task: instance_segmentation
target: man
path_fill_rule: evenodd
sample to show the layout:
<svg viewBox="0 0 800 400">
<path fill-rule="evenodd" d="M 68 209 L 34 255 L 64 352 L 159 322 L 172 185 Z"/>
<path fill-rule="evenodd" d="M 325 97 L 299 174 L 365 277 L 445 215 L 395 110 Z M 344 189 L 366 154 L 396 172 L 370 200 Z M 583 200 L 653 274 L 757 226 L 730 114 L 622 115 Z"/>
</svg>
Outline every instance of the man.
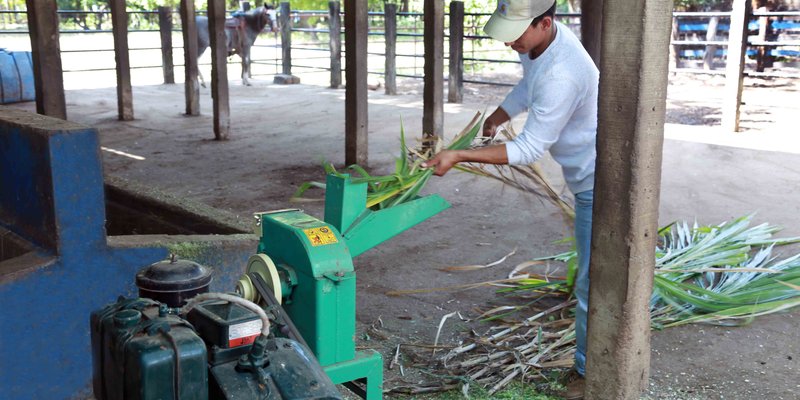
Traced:
<svg viewBox="0 0 800 400">
<path fill-rule="evenodd" d="M 583 397 L 586 347 L 586 334 L 589 279 L 588 275 L 595 162 L 596 155 L 597 103 L 599 72 L 575 35 L 564 25 L 554 21 L 555 0 L 500 0 L 497 8 L 484 28 L 488 35 L 503 42 L 519 53 L 523 69 L 523 77 L 507 96 L 503 102 L 483 123 L 483 136 L 494 136 L 498 127 L 524 111 L 528 112 L 526 122 L 520 135 L 512 141 L 475 150 L 442 151 L 424 165 L 435 169 L 435 174 L 441 176 L 459 162 L 477 162 L 495 164 L 528 164 L 538 160 L 547 150 L 561 166 L 567 185 L 576 198 L 575 236 L 579 261 L 575 289 L 578 305 L 576 309 L 576 327 L 577 347 L 573 377 L 567 385 L 566 399 L 579 399 Z"/>
</svg>

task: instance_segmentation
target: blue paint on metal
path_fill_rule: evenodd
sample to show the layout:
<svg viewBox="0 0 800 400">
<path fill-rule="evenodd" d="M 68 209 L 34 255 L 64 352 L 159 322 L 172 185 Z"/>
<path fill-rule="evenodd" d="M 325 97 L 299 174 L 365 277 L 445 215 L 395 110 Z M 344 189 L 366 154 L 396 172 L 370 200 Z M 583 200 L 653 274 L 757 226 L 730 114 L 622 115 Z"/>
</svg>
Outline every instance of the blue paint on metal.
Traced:
<svg viewBox="0 0 800 400">
<path fill-rule="evenodd" d="M 14 59 L 19 77 L 21 89 L 21 101 L 35 101 L 35 83 L 33 71 L 32 55 L 31 52 L 11 52 L 12 56 Z"/>
<path fill-rule="evenodd" d="M 35 100 L 35 91 L 32 64 L 30 52 L 7 52 L 0 49 L 0 104 L 5 104 L 18 102 Z"/>
<path fill-rule="evenodd" d="M 105 233 L 105 206 L 102 169 L 96 131 L 68 122 L 0 108 L 0 224 L 39 247 L 37 251 L 57 256 L 54 261 L 44 265 L 28 265 L 23 272 L 3 270 L 9 260 L 0 260 L 0 376 L 0 399 L 55 399 L 88 397 L 91 393 L 91 352 L 89 332 L 89 313 L 116 300 L 117 296 L 135 297 L 138 291 L 134 284 L 135 273 L 143 267 L 166 258 L 169 251 L 164 247 L 112 247 L 107 244 Z M 255 245 L 254 239 L 250 244 L 234 241 L 207 244 L 194 260 L 215 269 L 217 275 L 212 290 L 229 291 Z"/>
<path fill-rule="evenodd" d="M 24 132 L 22 127 L 11 125 L 4 125 L 0 141 L 0 179 L 0 222 L 7 226 L 15 226 L 17 234 L 41 247 L 54 248 L 56 241 L 55 232 L 55 220 L 50 191 L 45 189 L 51 186 L 50 166 L 49 152 L 44 151 L 47 147 L 48 138 L 44 135 Z"/>
<path fill-rule="evenodd" d="M 68 251 L 92 244 L 98 249 L 105 245 L 105 202 L 101 160 L 97 135 L 93 129 L 65 134 L 52 135 L 49 145 L 55 210 L 64 210 L 56 215 L 56 222 L 59 238 L 59 253 L 66 256 Z"/>
</svg>

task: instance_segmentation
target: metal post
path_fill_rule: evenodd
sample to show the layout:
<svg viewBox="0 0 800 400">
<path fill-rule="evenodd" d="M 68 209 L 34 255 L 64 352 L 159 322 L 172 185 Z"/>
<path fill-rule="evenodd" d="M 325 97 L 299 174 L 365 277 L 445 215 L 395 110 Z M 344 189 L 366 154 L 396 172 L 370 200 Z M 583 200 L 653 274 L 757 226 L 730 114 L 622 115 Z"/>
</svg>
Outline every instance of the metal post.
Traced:
<svg viewBox="0 0 800 400">
<path fill-rule="evenodd" d="M 162 62 L 162 66 L 165 84 L 174 84 L 174 66 L 172 44 L 172 30 L 173 26 L 172 21 L 172 9 L 169 7 L 158 7 L 159 23 L 159 28 L 161 40 Z"/>
<path fill-rule="evenodd" d="M 180 7 L 180 13 L 182 24 L 182 32 L 184 47 L 185 97 L 186 101 L 186 114 L 194 116 L 200 115 L 199 93 L 198 70 L 198 52 L 197 29 L 196 25 L 194 0 L 181 0 Z"/>
<path fill-rule="evenodd" d="M 227 75 L 227 40 L 224 26 L 226 17 L 225 10 L 226 0 L 208 0 L 208 14 L 210 43 L 212 62 L 212 76 L 211 80 L 213 108 L 213 128 L 216 140 L 227 140 L 230 128 L 230 118 L 229 91 Z"/>
<path fill-rule="evenodd" d="M 349 165 L 354 164 L 366 166 L 368 161 L 368 107 L 367 100 L 368 96 L 367 77 L 368 0 L 345 0 L 345 42 L 346 46 L 345 61 L 346 96 L 345 103 L 345 163 Z"/>
<path fill-rule="evenodd" d="M 463 100 L 463 73 L 464 69 L 463 56 L 464 11 L 464 5 L 463 1 L 450 1 L 449 47 L 449 68 L 448 91 L 448 102 L 453 103 L 461 103 Z"/>
<path fill-rule="evenodd" d="M 443 59 L 444 31 L 444 2 L 439 0 L 424 0 L 424 44 L 425 54 L 423 99 L 424 103 L 423 120 L 423 134 L 425 141 L 425 145 L 432 145 L 432 137 L 443 138 Z"/>
<path fill-rule="evenodd" d="M 125 0 L 111 0 L 110 3 L 115 53 L 117 84 L 118 116 L 119 120 L 127 121 L 134 119 L 129 55 L 127 38 L 128 32 L 127 27 L 128 21 L 128 17 Z"/>
<path fill-rule="evenodd" d="M 397 5 L 394 3 L 384 3 L 385 33 L 385 73 L 384 77 L 385 83 L 385 92 L 388 96 L 397 94 L 396 77 L 396 52 L 397 30 Z"/>
<path fill-rule="evenodd" d="M 648 381 L 650 360 L 650 301 L 652 290 L 656 246 L 668 68 L 668 54 L 672 0 L 631 1 L 627 0 L 604 0 L 601 50 L 597 144 L 593 214 L 588 319 L 588 341 L 585 400 L 599 399 L 638 400 Z"/>
<path fill-rule="evenodd" d="M 722 125 L 724 129 L 731 131 L 738 132 L 740 119 L 740 107 L 742 94 L 744 65 L 747 43 L 748 21 L 751 14 L 750 0 L 734 0 L 732 5 L 731 22 L 729 32 L 729 42 L 727 47 L 726 80 L 725 93 L 722 110 Z"/>
<path fill-rule="evenodd" d="M 341 56 L 341 26 L 340 5 L 339 1 L 329 1 L 329 39 L 330 55 L 331 59 L 330 64 L 331 71 L 330 84 L 330 88 L 338 88 L 342 83 Z"/>
<path fill-rule="evenodd" d="M 56 0 L 26 0 L 29 34 L 31 43 L 36 99 L 36 113 L 63 119 L 67 118 L 59 40 L 59 23 Z"/>
</svg>

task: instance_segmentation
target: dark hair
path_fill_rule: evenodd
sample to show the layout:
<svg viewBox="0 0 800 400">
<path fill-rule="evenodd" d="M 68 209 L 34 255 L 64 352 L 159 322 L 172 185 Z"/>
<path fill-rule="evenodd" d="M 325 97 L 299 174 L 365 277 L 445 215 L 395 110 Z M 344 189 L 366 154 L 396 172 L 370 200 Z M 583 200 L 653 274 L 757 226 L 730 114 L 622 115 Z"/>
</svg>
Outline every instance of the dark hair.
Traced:
<svg viewBox="0 0 800 400">
<path fill-rule="evenodd" d="M 536 26 L 543 18 L 548 16 L 552 18 L 555 16 L 557 1 L 554 0 L 553 5 L 546 11 L 532 20 L 531 25 Z"/>
</svg>

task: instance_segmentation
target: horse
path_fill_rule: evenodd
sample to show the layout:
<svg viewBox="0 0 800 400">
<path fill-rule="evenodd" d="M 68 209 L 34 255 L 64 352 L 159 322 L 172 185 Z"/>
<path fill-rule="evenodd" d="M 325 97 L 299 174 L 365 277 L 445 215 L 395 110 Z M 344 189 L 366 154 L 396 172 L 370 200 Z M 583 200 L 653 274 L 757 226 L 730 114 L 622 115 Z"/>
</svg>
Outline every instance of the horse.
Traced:
<svg viewBox="0 0 800 400">
<path fill-rule="evenodd" d="M 225 29 L 228 57 L 238 53 L 242 61 L 242 84 L 250 86 L 249 78 L 250 74 L 250 51 L 258 35 L 268 24 L 271 32 L 277 32 L 276 11 L 272 6 L 265 4 L 263 6 L 244 12 L 236 12 L 232 17 L 225 19 Z M 208 18 L 204 16 L 196 16 L 196 22 L 198 37 L 198 59 L 210 45 L 209 23 Z M 198 76 L 202 86 L 206 87 L 202 75 L 198 69 Z"/>
</svg>

